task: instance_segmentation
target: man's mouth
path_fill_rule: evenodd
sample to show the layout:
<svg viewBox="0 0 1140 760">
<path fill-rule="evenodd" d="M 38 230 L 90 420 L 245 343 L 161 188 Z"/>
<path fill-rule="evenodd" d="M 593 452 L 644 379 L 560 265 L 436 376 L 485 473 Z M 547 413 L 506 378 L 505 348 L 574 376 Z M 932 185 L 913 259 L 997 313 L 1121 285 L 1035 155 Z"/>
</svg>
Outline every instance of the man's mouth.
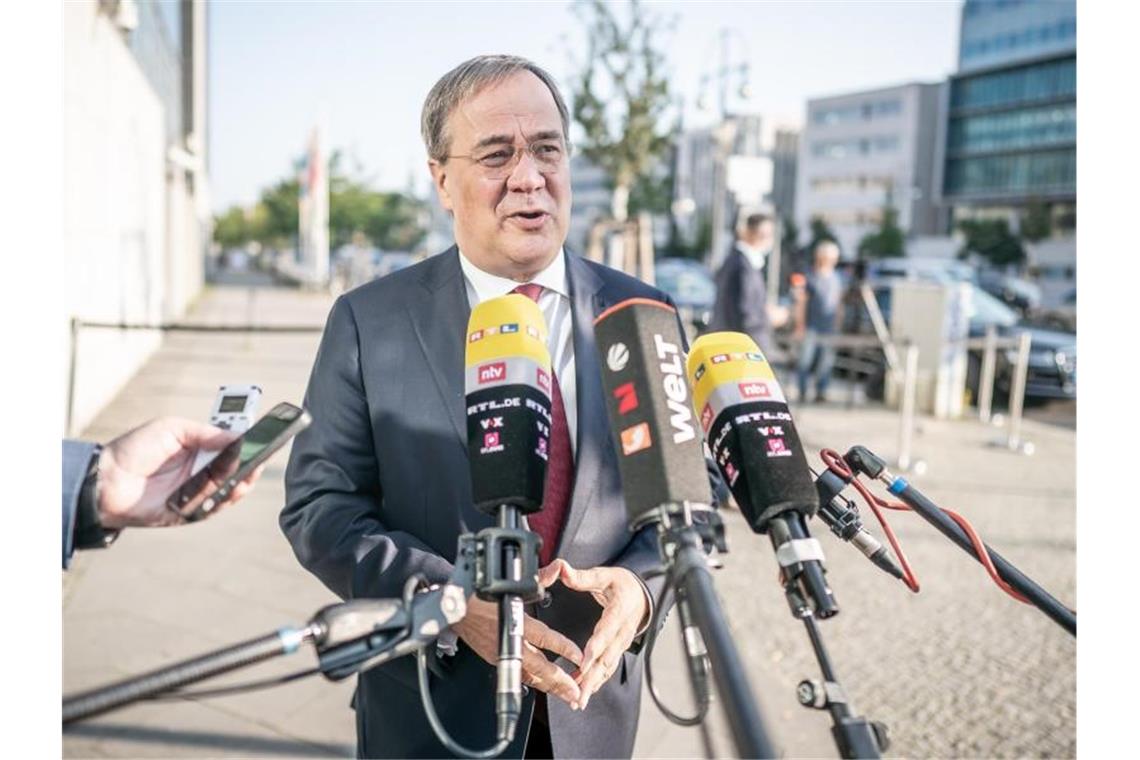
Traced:
<svg viewBox="0 0 1140 760">
<path fill-rule="evenodd" d="M 515 212 L 507 216 L 507 220 L 516 228 L 526 232 L 538 232 L 546 229 L 546 224 L 549 214 L 545 211 L 534 209 Z"/>
</svg>

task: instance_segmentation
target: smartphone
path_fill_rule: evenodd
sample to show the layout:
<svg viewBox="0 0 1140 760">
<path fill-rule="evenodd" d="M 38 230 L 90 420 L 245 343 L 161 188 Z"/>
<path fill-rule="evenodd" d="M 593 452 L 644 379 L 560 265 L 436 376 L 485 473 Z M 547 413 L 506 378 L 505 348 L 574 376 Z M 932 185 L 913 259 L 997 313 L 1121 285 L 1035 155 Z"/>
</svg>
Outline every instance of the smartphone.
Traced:
<svg viewBox="0 0 1140 760">
<path fill-rule="evenodd" d="M 236 486 L 295 435 L 311 423 L 311 418 L 305 410 L 288 403 L 279 403 L 244 433 L 224 448 L 202 469 L 193 475 L 167 498 L 166 507 L 182 516 L 187 521 L 192 522 L 204 518 L 219 504 L 225 501 Z"/>
</svg>

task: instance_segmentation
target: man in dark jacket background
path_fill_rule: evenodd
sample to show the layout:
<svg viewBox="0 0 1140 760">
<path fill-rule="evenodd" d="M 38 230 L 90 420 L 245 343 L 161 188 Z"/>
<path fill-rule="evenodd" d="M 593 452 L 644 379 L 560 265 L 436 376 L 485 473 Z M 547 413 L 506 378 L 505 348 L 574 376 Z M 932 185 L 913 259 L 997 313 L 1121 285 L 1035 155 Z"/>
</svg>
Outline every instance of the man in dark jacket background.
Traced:
<svg viewBox="0 0 1140 760">
<path fill-rule="evenodd" d="M 775 237 L 774 222 L 766 213 L 755 213 L 747 216 L 738 227 L 736 241 L 716 275 L 717 295 L 710 327 L 713 331 L 729 331 L 742 332 L 751 336 L 767 356 L 772 348 L 771 330 L 773 325 L 768 308 L 766 266 L 768 257 L 772 254 Z"/>
</svg>

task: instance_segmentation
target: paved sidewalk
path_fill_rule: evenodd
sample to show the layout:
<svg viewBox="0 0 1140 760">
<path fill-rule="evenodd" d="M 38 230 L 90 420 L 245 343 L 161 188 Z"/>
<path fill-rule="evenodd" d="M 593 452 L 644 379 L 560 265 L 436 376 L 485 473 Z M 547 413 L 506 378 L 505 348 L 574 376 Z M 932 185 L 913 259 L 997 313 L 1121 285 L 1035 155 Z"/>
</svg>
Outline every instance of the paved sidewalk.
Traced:
<svg viewBox="0 0 1140 760">
<path fill-rule="evenodd" d="M 913 514 L 891 514 L 893 524 L 924 587 L 917 597 L 829 535 L 821 535 L 831 583 L 843 612 L 821 628 L 841 681 L 861 714 L 888 723 L 894 743 L 889 754 L 916 757 L 1067 757 L 1075 755 L 1075 641 L 1037 611 L 1014 602 L 995 588 L 978 565 Z M 273 458 L 262 481 L 246 501 L 216 520 L 179 530 L 129 531 L 110 551 L 82 553 L 64 580 L 64 691 L 71 693 L 303 621 L 334 597 L 297 564 L 277 525 L 286 453 Z M 941 504 L 966 514 L 990 544 L 1065 603 L 1075 604 L 1075 436 L 1072 430 L 1026 421 L 1023 435 L 1037 445 L 1035 457 L 1022 457 L 985 445 L 1000 432 L 974 423 L 922 420 L 914 452 L 929 463 L 929 473 L 912 481 Z M 136 705 L 70 728 L 64 734 L 65 757 L 351 757 L 355 747 L 349 683 L 334 684 L 317 677 L 263 691 L 214 699 Z M 799 679 L 819 676 L 805 630 L 792 619 L 775 579 L 776 567 L 767 538 L 752 535 L 736 512 L 727 512 L 729 552 L 715 580 L 771 734 L 788 757 L 836 757 L 828 715 L 799 708 L 793 693 Z M 160 413 L 205 419 L 218 384 L 254 381 L 264 387 L 263 410 L 281 400 L 300 402 L 320 335 L 174 334 L 82 436 L 101 441 Z M 290 290 L 217 287 L 206 290 L 187 322 L 322 325 L 332 299 Z M 840 450 L 859 442 L 888 457 L 895 455 L 897 416 L 877 408 L 849 411 L 837 405 L 795 409 L 813 463 L 822 445 Z M 669 724 L 645 696 L 635 757 L 703 757 L 701 732 Z M 676 711 L 688 712 L 688 686 L 673 620 L 662 634 L 655 660 L 661 691 Z M 306 650 L 220 682 L 246 681 L 301 670 L 315 663 Z M 719 757 L 735 755 L 722 716 L 714 706 L 708 730 Z"/>
</svg>

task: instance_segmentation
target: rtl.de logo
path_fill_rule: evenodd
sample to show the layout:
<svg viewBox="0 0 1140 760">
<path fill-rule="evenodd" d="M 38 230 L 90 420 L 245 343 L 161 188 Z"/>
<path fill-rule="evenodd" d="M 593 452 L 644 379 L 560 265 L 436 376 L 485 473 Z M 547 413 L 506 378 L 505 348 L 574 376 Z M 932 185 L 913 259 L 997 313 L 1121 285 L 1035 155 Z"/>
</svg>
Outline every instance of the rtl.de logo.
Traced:
<svg viewBox="0 0 1140 760">
<path fill-rule="evenodd" d="M 500 361 L 478 367 L 478 383 L 483 384 L 497 381 L 505 379 L 506 369 L 506 364 Z"/>
</svg>

